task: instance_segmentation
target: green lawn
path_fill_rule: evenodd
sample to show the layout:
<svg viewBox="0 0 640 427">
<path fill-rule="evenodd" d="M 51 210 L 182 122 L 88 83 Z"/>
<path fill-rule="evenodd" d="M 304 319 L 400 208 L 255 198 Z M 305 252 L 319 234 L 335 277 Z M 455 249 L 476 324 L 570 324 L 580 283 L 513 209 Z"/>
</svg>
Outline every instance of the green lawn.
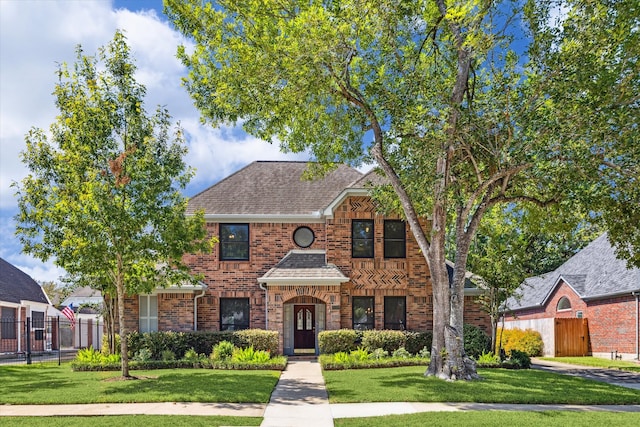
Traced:
<svg viewBox="0 0 640 427">
<path fill-rule="evenodd" d="M 586 412 L 563 412 L 553 411 L 531 412 L 483 411 L 453 413 L 449 412 L 433 412 L 405 415 L 398 415 L 379 417 L 343 419 L 335 419 L 334 423 L 336 427 L 387 427 L 391 426 L 418 427 L 428 426 L 432 427 L 469 426 L 503 426 L 536 427 L 542 426 L 549 427 L 570 427 L 599 426 L 606 425 L 618 427 L 634 427 L 638 425 L 638 413 Z"/>
<path fill-rule="evenodd" d="M 636 372 L 640 372 L 640 365 L 638 362 L 630 361 L 613 360 L 594 357 L 541 357 L 538 359 L 544 360 L 592 367 L 596 367 L 616 369 L 627 370 Z"/>
<path fill-rule="evenodd" d="M 246 417 L 211 416 L 175 416 L 159 415 L 155 416 L 147 415 L 126 415 L 121 416 L 64 417 L 0 417 L 0 424 L 4 427 L 24 426 L 35 427 L 62 427 L 86 425 L 93 427 L 151 427 L 199 427 L 240 426 L 257 426 L 261 424 L 262 418 Z"/>
<path fill-rule="evenodd" d="M 45 365 L 0 366 L 0 404 L 61 404 L 86 403 L 151 402 L 208 402 L 267 403 L 280 375 L 279 371 L 260 370 L 242 371 L 202 369 L 168 369 L 131 371 L 131 374 L 144 379 L 122 381 L 114 379 L 119 377 L 120 372 L 73 372 L 68 363 L 61 366 Z"/>
<path fill-rule="evenodd" d="M 567 404 L 640 404 L 640 391 L 574 377 L 535 370 L 479 369 L 482 380 L 472 381 L 447 382 L 431 377 L 424 377 L 425 367 L 403 367 L 399 368 L 364 369 L 336 371 L 325 371 L 324 376 L 331 403 L 404 401 L 413 402 L 480 402 L 484 403 Z"/>
</svg>

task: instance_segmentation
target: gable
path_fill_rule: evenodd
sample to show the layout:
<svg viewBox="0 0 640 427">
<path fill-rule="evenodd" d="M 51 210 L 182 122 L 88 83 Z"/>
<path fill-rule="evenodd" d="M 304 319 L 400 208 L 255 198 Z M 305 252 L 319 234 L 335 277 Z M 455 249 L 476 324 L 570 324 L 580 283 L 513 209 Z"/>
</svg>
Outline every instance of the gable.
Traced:
<svg viewBox="0 0 640 427">
<path fill-rule="evenodd" d="M 516 310 L 535 307 L 540 307 L 546 304 L 550 296 L 561 283 L 568 285 L 582 300 L 596 299 L 640 291 L 640 269 L 636 268 L 628 269 L 625 261 L 617 258 L 614 249 L 608 240 L 607 234 L 605 233 L 592 242 L 554 271 L 543 275 L 527 278 L 516 292 L 516 296 L 507 300 L 506 307 L 510 310 Z"/>
<path fill-rule="evenodd" d="M 0 257 L 0 301 L 19 304 L 23 301 L 29 301 L 47 304 L 49 303 L 40 285 L 28 275 Z"/>
</svg>

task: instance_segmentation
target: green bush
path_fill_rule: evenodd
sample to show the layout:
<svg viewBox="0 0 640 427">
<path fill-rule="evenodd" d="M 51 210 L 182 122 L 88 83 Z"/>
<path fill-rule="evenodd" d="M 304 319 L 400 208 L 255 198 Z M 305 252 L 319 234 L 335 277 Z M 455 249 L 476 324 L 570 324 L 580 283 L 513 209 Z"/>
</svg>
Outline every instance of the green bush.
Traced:
<svg viewBox="0 0 640 427">
<path fill-rule="evenodd" d="M 103 358 L 102 352 L 95 351 L 91 345 L 90 347 L 83 349 L 78 350 L 75 360 L 82 363 L 95 363 L 97 364 L 102 362 Z"/>
<path fill-rule="evenodd" d="M 476 326 L 468 324 L 465 324 L 463 329 L 464 337 L 464 349 L 467 355 L 472 358 L 477 359 L 484 353 L 491 351 L 491 339 L 483 330 Z"/>
<path fill-rule="evenodd" d="M 237 346 L 244 348 L 253 347 L 255 350 L 266 351 L 273 355 L 277 355 L 279 348 L 279 337 L 278 332 L 274 331 L 258 329 L 251 329 L 245 330 L 236 331 L 234 335 L 238 337 L 239 343 Z"/>
<path fill-rule="evenodd" d="M 176 360 L 176 356 L 173 351 L 169 350 L 163 350 L 161 356 L 161 360 L 164 361 L 174 361 Z"/>
<path fill-rule="evenodd" d="M 529 356 L 524 352 L 516 350 L 512 350 L 510 354 L 510 359 L 509 357 L 508 362 L 514 366 L 521 369 L 529 369 L 531 366 L 531 361 Z"/>
<path fill-rule="evenodd" d="M 404 332 L 396 330 L 368 330 L 363 332 L 362 337 L 362 345 L 370 352 L 378 348 L 381 348 L 390 353 L 392 353 L 401 347 L 405 347 L 406 341 L 406 336 Z"/>
<path fill-rule="evenodd" d="M 491 352 L 485 352 L 480 355 L 477 360 L 477 367 L 496 367 L 500 366 L 501 361 L 499 356 Z"/>
<path fill-rule="evenodd" d="M 403 347 L 401 347 L 399 348 L 393 352 L 393 357 L 396 358 L 407 358 L 411 357 L 411 354 Z"/>
<path fill-rule="evenodd" d="M 423 350 L 424 348 L 431 349 L 432 343 L 432 339 L 433 335 L 431 331 L 419 332 L 409 331 L 405 331 L 406 341 L 405 348 L 409 353 L 413 354 L 417 354 Z"/>
<path fill-rule="evenodd" d="M 340 352 L 348 353 L 356 349 L 358 335 L 356 331 L 351 329 L 341 329 L 339 330 L 323 331 L 318 334 L 318 339 L 320 352 L 324 354 L 332 354 Z"/>
<path fill-rule="evenodd" d="M 501 337 L 502 349 L 504 350 L 507 356 L 510 356 L 514 350 L 524 352 L 528 357 L 533 357 L 541 355 L 543 351 L 543 342 L 540 333 L 531 329 L 524 330 L 520 329 L 505 329 L 498 332 L 497 337 L 499 338 L 497 345 L 500 345 L 500 335 Z"/>
<path fill-rule="evenodd" d="M 375 349 L 371 354 L 371 358 L 376 359 L 382 359 L 388 357 L 388 352 L 381 348 L 377 348 L 379 349 Z"/>
<path fill-rule="evenodd" d="M 151 352 L 148 348 L 142 348 L 137 352 L 133 358 L 134 361 L 142 362 L 146 362 L 151 360 L 155 360 Z"/>
<path fill-rule="evenodd" d="M 109 342 L 109 338 L 108 334 L 104 333 L 102 337 L 101 351 L 103 355 L 109 355 L 110 353 Z M 121 345 L 121 341 L 120 336 L 121 335 L 117 334 L 115 336 L 115 354 L 120 354 Z"/>
<path fill-rule="evenodd" d="M 226 360 L 232 357 L 235 348 L 234 344 L 228 341 L 222 341 L 214 346 L 211 355 L 211 359 L 218 361 L 222 360 Z"/>
</svg>

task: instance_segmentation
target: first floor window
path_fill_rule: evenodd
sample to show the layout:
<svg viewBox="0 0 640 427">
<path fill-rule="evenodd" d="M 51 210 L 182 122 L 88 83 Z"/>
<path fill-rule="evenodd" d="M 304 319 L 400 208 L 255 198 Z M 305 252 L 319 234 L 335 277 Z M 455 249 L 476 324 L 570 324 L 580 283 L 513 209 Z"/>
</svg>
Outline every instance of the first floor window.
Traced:
<svg viewBox="0 0 640 427">
<path fill-rule="evenodd" d="M 220 224 L 220 260 L 249 260 L 249 224 Z"/>
<path fill-rule="evenodd" d="M 402 330 L 406 329 L 406 297 L 385 297 L 384 304 L 384 328 L 394 330 Z"/>
<path fill-rule="evenodd" d="M 358 330 L 369 330 L 374 329 L 374 297 L 370 297 L 353 297 L 352 301 L 353 311 L 353 329 Z"/>
<path fill-rule="evenodd" d="M 17 325 L 16 313 L 16 309 L 7 307 L 2 307 L 0 314 L 0 338 L 5 339 L 16 339 L 17 337 L 16 329 Z"/>
<path fill-rule="evenodd" d="M 44 329 L 45 325 L 45 313 L 43 312 L 36 311 L 32 311 L 31 315 L 32 321 L 32 328 L 37 329 Z"/>
<path fill-rule="evenodd" d="M 158 299 L 157 295 L 139 295 L 139 333 L 158 331 Z"/>
<path fill-rule="evenodd" d="M 230 330 L 228 331 L 240 330 L 249 328 L 249 314 L 250 316 L 249 298 L 220 298 L 220 331 Z"/>
</svg>

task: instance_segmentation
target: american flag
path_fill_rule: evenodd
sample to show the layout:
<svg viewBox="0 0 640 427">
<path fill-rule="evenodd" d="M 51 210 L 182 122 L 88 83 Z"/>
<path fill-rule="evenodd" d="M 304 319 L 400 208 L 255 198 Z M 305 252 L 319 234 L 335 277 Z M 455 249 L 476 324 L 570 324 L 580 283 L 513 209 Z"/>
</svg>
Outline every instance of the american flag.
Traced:
<svg viewBox="0 0 640 427">
<path fill-rule="evenodd" d="M 73 310 L 73 305 L 72 303 L 62 309 L 62 314 L 64 314 L 71 322 L 72 329 L 75 325 L 75 314 Z"/>
</svg>

